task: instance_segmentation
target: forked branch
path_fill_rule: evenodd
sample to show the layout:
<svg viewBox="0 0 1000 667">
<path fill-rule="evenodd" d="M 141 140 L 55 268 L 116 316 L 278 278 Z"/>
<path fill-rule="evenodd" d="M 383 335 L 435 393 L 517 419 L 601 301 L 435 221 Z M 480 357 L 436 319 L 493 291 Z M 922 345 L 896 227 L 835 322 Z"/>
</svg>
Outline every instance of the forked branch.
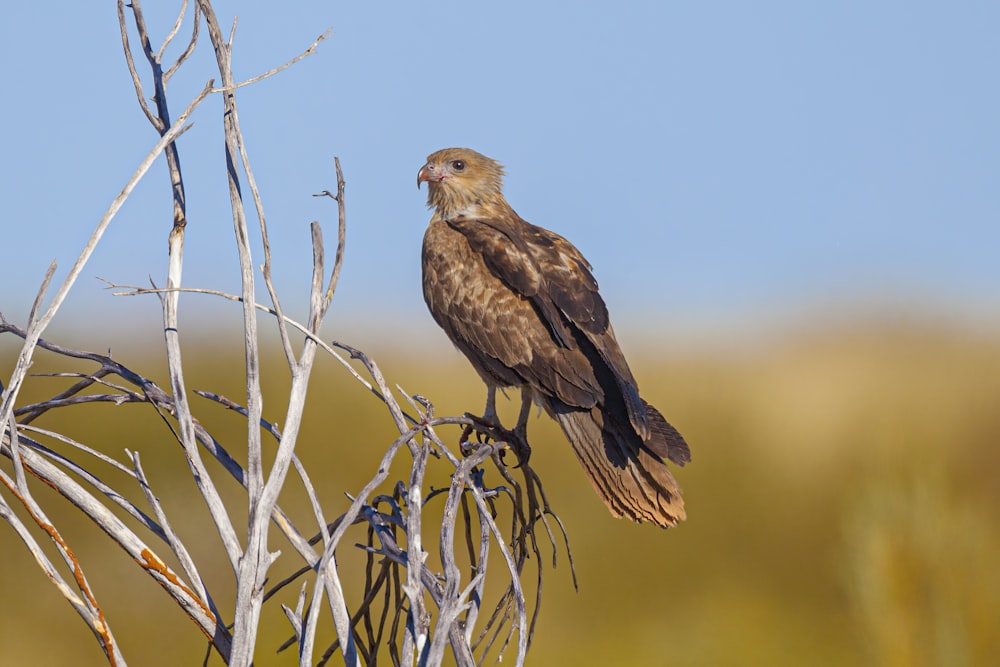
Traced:
<svg viewBox="0 0 1000 667">
<path fill-rule="evenodd" d="M 516 645 L 515 665 L 524 665 L 541 601 L 544 541 L 549 541 L 554 565 L 557 547 L 553 519 L 569 551 L 562 525 L 551 511 L 537 476 L 526 462 L 508 470 L 503 459 L 505 432 L 482 430 L 485 442 L 446 444 L 437 431 L 446 426 L 472 427 L 469 417 L 437 417 L 429 399 L 390 389 L 376 362 L 356 347 L 324 341 L 320 332 L 340 279 L 346 236 L 345 180 L 339 159 L 335 158 L 336 194 L 322 193 L 337 201 L 337 245 L 332 268 L 327 266 L 322 226 L 314 221 L 309 229 L 313 267 L 306 316 L 298 321 L 287 314 L 275 286 L 266 215 L 239 120 L 236 90 L 270 77 L 314 52 L 329 31 L 285 64 L 240 83 L 231 72 L 234 29 L 225 37 L 210 0 L 181 1 L 180 10 L 159 47 L 153 44 L 140 1 L 118 1 L 118 16 L 125 58 L 140 107 L 159 139 L 107 211 L 47 308 L 42 305 L 56 266 L 50 266 L 23 329 L 0 318 L 0 334 L 21 338 L 20 352 L 0 401 L 1 451 L 11 470 L 0 470 L 0 514 L 34 556 L 37 564 L 93 631 L 111 665 L 125 665 L 110 624 L 84 572 L 83 559 L 71 548 L 31 491 L 39 483 L 55 489 L 133 559 L 183 609 L 226 663 L 246 667 L 254 660 L 264 604 L 286 586 L 305 577 L 294 605 L 282 608 L 302 665 L 311 665 L 327 607 L 336 639 L 327 643 L 317 664 L 325 664 L 338 653 L 348 665 L 374 664 L 387 653 L 395 664 L 440 665 L 448 653 L 462 667 L 480 664 Z M 169 386 L 162 387 L 111 357 L 53 343 L 42 336 L 120 207 L 160 153 L 165 156 L 173 204 L 167 231 L 169 252 L 165 287 L 135 288 L 118 294 L 156 294 L 162 303 Z M 296 455 L 314 360 L 320 351 L 336 359 L 365 390 L 382 402 L 399 435 L 390 443 L 372 443 L 384 452 L 371 478 L 358 482 L 345 512 L 328 521 L 324 505 L 335 501 L 314 487 L 305 465 Z M 137 449 L 118 460 L 105 443 L 87 443 L 65 429 L 38 426 L 53 416 L 85 411 L 96 403 L 112 403 L 161 424 L 201 493 L 238 586 L 235 602 L 225 608 L 192 545 L 183 540 L 185 515 L 177 513 L 170 497 L 156 492 Z M 183 253 L 189 216 L 178 139 L 197 105 L 215 91 L 223 95 L 222 133 L 241 283 L 239 295 L 183 286 Z M 246 391 L 237 401 L 208 390 L 195 393 L 246 418 L 246 451 L 230 452 L 196 419 L 185 377 L 180 297 L 193 291 L 238 302 L 242 309 Z M 271 314 L 291 377 L 291 390 L 276 419 L 264 419 L 261 389 L 261 348 L 258 315 Z M 219 87 L 210 82 L 173 121 L 166 85 L 193 56 L 203 26 L 214 51 Z M 297 480 L 310 503 L 304 517 L 294 517 L 276 503 L 291 478 Z M 219 468 L 236 480 L 245 492 L 242 508 L 228 506 L 215 486 Z M 27 372 L 39 349 L 71 366 L 64 372 L 33 376 Z M 270 305 L 257 305 L 252 235 L 263 247 L 262 276 Z M 361 549 L 365 571 L 342 572 L 336 556 L 349 547 Z M 21 388 L 29 381 L 44 387 L 47 399 L 18 403 Z M 282 559 L 268 548 L 272 523 L 292 553 Z M 533 554 L 536 569 L 533 605 L 524 589 L 525 567 Z M 31 523 L 45 531 L 58 558 L 51 558 L 27 528 Z M 364 577 L 365 587 L 359 600 L 346 595 L 342 579 Z M 410 461 L 405 479 L 389 479 L 391 465 L 400 453 Z M 265 468 L 262 453 L 263 432 L 278 443 L 272 464 Z M 275 562 L 294 572 L 265 593 Z M 169 45 L 184 33 L 187 39 L 173 63 L 164 62 Z M 100 477 L 102 468 L 115 470 L 118 487 Z M 292 330 L 305 334 L 293 345 Z M 232 517 L 249 516 L 245 527 Z M 488 590 L 503 591 L 489 600 Z"/>
</svg>

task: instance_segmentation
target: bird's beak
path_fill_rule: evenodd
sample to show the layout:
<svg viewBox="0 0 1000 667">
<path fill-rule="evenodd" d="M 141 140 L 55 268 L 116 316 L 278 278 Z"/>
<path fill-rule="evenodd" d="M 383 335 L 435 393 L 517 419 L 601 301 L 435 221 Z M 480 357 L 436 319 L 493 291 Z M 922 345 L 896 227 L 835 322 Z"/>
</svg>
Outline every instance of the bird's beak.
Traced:
<svg viewBox="0 0 1000 667">
<path fill-rule="evenodd" d="M 433 173 L 434 169 L 430 163 L 427 163 L 419 169 L 417 177 L 417 186 L 419 190 L 422 182 L 428 182 L 434 179 Z"/>
</svg>

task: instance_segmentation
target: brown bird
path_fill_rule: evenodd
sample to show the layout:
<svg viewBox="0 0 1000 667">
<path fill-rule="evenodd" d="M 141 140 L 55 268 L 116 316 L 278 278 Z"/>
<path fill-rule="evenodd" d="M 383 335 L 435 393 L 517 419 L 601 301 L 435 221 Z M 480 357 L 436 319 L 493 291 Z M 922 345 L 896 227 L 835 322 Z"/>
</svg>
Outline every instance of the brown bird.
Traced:
<svg viewBox="0 0 1000 667">
<path fill-rule="evenodd" d="M 488 385 L 484 421 L 499 426 L 495 406 L 497 388 L 518 387 L 522 393 L 521 413 L 514 431 L 526 444 L 526 423 L 534 401 L 560 424 L 595 489 L 613 515 L 670 527 L 685 518 L 683 499 L 664 459 L 681 466 L 690 461 L 690 449 L 682 437 L 655 408 L 644 401 L 617 342 L 589 263 L 571 243 L 557 234 L 521 219 L 502 195 L 503 167 L 496 161 L 468 148 L 449 148 L 432 153 L 418 172 L 417 183 L 428 182 L 428 206 L 434 210 L 422 244 L 423 295 L 433 317 Z"/>
</svg>

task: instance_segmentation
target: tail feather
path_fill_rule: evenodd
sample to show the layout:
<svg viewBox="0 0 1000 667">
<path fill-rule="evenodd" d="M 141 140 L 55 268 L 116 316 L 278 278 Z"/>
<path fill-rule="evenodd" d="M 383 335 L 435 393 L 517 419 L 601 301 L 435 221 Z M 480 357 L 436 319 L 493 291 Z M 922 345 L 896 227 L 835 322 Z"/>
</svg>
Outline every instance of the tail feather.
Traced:
<svg viewBox="0 0 1000 667">
<path fill-rule="evenodd" d="M 652 406 L 646 405 L 652 434 L 646 443 L 638 436 L 628 419 L 616 420 L 598 406 L 588 409 L 574 408 L 552 399 L 545 409 L 558 421 L 596 491 L 615 517 L 626 517 L 637 522 L 649 521 L 663 527 L 674 526 L 686 517 L 679 487 L 663 460 L 663 456 L 681 465 L 690 460 L 690 453 L 683 439 Z"/>
<path fill-rule="evenodd" d="M 651 436 L 646 444 L 660 457 L 665 458 L 678 465 L 682 466 L 691 461 L 691 453 L 688 445 L 679 432 L 670 424 L 666 420 L 658 410 L 643 400 L 650 426 Z"/>
</svg>

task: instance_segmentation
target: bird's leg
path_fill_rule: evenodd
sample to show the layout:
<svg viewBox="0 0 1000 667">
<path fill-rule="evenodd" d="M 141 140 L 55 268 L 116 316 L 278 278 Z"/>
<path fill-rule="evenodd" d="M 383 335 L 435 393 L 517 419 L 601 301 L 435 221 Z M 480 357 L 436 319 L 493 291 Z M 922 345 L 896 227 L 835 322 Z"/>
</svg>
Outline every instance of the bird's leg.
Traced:
<svg viewBox="0 0 1000 667">
<path fill-rule="evenodd" d="M 530 457 L 531 450 L 527 440 L 527 423 L 533 403 L 532 398 L 533 390 L 528 386 L 521 387 L 521 405 L 517 423 L 514 429 L 511 433 L 511 448 L 514 449 L 520 465 L 527 463 Z"/>
<path fill-rule="evenodd" d="M 467 426 L 463 431 L 460 444 L 464 453 L 469 449 L 468 437 L 475 431 L 479 444 L 493 440 L 505 443 L 508 448 L 514 450 L 519 465 L 526 464 L 530 456 L 530 447 L 527 442 L 527 423 L 532 404 L 532 389 L 526 386 L 521 388 L 521 397 L 522 401 L 517 424 L 513 430 L 508 430 L 501 424 L 496 409 L 496 399 L 497 385 L 487 384 L 487 399 L 483 417 L 479 417 L 466 413 L 473 423 Z"/>
<path fill-rule="evenodd" d="M 496 396 L 497 386 L 488 383 L 487 388 L 487 400 L 482 420 L 485 422 L 491 422 L 494 424 L 499 425 L 499 419 L 496 410 Z"/>
<path fill-rule="evenodd" d="M 482 419 L 471 417 L 477 426 L 481 426 L 482 430 L 477 429 L 477 435 L 485 437 L 486 441 L 492 439 L 504 444 L 505 448 L 499 452 L 500 460 L 505 463 L 503 455 L 507 449 L 513 450 L 518 461 L 518 466 L 527 463 L 531 451 L 527 441 L 527 423 L 532 404 L 532 390 L 526 386 L 521 388 L 521 406 L 517 423 L 513 430 L 509 430 L 503 427 L 494 411 L 492 420 L 486 415 Z M 470 433 L 474 426 L 468 426 L 463 434 L 463 441 Z M 494 403 L 491 407 L 489 398 L 486 412 L 489 413 L 490 407 L 496 408 Z"/>
<path fill-rule="evenodd" d="M 473 424 L 468 425 L 463 431 L 460 444 L 464 450 L 469 437 L 475 430 L 478 442 L 483 444 L 484 438 L 491 438 L 490 431 L 503 430 L 496 410 L 496 395 L 497 387 L 491 383 L 487 383 L 487 398 L 484 413 L 482 417 L 476 416 L 466 412 L 466 416 L 472 420 Z"/>
<path fill-rule="evenodd" d="M 514 430 L 517 435 L 526 441 L 527 421 L 530 415 L 531 408 L 533 404 L 532 397 L 532 389 L 525 385 L 521 390 L 521 405 L 517 423 Z"/>
</svg>

